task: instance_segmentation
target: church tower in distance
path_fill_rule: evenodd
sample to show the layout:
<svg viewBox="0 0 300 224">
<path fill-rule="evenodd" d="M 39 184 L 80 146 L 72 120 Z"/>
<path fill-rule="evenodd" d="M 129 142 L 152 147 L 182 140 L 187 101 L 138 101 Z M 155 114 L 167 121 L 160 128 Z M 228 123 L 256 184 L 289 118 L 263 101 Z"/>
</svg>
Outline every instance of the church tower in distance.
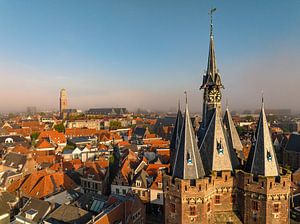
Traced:
<svg viewBox="0 0 300 224">
<path fill-rule="evenodd" d="M 61 89 L 60 94 L 60 114 L 62 115 L 64 111 L 68 108 L 67 95 L 66 91 L 65 89 Z"/>
</svg>

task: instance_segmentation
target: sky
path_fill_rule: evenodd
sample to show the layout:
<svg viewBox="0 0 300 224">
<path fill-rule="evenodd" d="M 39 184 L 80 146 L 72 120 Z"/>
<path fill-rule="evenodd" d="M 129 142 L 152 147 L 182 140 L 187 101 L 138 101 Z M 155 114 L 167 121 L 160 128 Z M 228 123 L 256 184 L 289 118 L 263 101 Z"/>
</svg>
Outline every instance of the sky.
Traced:
<svg viewBox="0 0 300 224">
<path fill-rule="evenodd" d="M 202 93 L 199 89 L 207 63 L 209 39 L 209 17 L 208 12 L 211 7 L 217 8 L 214 18 L 214 31 L 217 62 L 225 88 L 223 92 L 223 101 L 227 100 L 231 110 L 257 109 L 260 105 L 261 90 L 264 91 L 266 109 L 289 108 L 300 111 L 299 89 L 300 77 L 300 1 L 265 0 L 237 1 L 209 0 L 205 1 L 193 0 L 88 0 L 51 0 L 46 1 L 34 0 L 12 0 L 8 1 L 0 0 L 0 111 L 4 112 L 25 111 L 27 106 L 35 106 L 40 110 L 58 109 L 59 89 L 66 88 L 69 100 L 69 107 L 83 109 L 95 107 L 126 107 L 132 110 L 139 108 L 168 111 L 176 109 L 178 99 L 184 100 L 184 91 L 188 91 L 189 105 L 191 112 L 201 112 Z"/>
</svg>

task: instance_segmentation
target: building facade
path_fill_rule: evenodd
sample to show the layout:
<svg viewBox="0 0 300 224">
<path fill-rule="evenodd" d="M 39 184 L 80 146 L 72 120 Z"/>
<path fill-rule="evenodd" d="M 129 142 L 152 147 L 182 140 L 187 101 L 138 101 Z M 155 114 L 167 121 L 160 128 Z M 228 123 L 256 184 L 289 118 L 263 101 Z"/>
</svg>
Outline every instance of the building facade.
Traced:
<svg viewBox="0 0 300 224">
<path fill-rule="evenodd" d="M 220 74 L 217 68 L 214 45 L 213 26 L 211 22 L 209 54 L 207 70 L 203 78 L 203 83 L 200 88 L 204 90 L 203 99 L 203 115 L 202 122 L 196 137 L 188 109 L 187 102 L 183 117 L 179 109 L 171 143 L 170 172 L 163 176 L 165 224 L 203 223 L 289 223 L 289 204 L 291 176 L 290 172 L 279 167 L 273 146 L 263 104 L 262 105 L 259 119 L 248 160 L 242 163 L 241 147 L 242 145 L 234 126 L 229 110 L 227 108 L 224 119 L 222 118 L 221 91 L 223 87 Z"/>
</svg>

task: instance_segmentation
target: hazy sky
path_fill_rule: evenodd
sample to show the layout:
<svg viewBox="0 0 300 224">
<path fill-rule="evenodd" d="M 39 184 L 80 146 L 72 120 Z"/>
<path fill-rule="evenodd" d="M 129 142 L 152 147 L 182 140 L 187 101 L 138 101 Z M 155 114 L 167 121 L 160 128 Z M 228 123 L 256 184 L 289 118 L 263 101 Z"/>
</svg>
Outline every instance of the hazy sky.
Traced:
<svg viewBox="0 0 300 224">
<path fill-rule="evenodd" d="M 103 0 L 87 1 L 69 0 L 27 1 L 13 0 L 8 1 L 0 0 L 0 75 L 1 79 L 0 98 L 0 111 L 24 111 L 27 106 L 36 106 L 41 110 L 58 108 L 58 97 L 60 88 L 66 88 L 69 97 L 70 107 L 85 109 L 91 107 L 124 106 L 130 109 L 143 108 L 168 110 L 176 107 L 178 98 L 183 99 L 183 92 L 187 89 L 191 111 L 201 111 L 202 93 L 199 88 L 207 61 L 209 38 L 209 20 L 208 11 L 212 6 L 217 7 L 214 22 L 214 27 L 217 61 L 225 88 L 223 98 L 228 98 L 230 109 L 253 109 L 259 107 L 261 90 L 265 92 L 266 108 L 289 108 L 300 110 L 299 90 L 300 74 L 300 0 L 285 1 L 279 0 L 218 1 L 180 0 Z"/>
</svg>

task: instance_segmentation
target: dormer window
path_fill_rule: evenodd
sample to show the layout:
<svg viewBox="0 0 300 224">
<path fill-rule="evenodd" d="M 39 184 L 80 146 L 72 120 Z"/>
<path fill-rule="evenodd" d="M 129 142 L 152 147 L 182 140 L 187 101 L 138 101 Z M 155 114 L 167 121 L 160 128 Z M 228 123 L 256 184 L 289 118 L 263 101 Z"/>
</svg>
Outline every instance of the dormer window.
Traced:
<svg viewBox="0 0 300 224">
<path fill-rule="evenodd" d="M 217 151 L 219 155 L 224 155 L 224 150 L 220 139 L 220 142 L 217 142 Z"/>
<path fill-rule="evenodd" d="M 272 156 L 270 152 L 268 150 L 267 155 L 267 159 L 268 161 L 272 161 Z"/>
<path fill-rule="evenodd" d="M 188 165 L 192 165 L 193 164 L 192 160 L 190 156 L 190 153 L 187 153 L 187 163 Z"/>
<path fill-rule="evenodd" d="M 162 188 L 162 183 L 160 182 L 158 182 L 158 188 Z"/>
<path fill-rule="evenodd" d="M 141 187 L 141 181 L 137 180 L 139 181 L 136 181 L 136 185 L 137 187 Z"/>
<path fill-rule="evenodd" d="M 34 218 L 38 213 L 38 211 L 34 209 L 31 209 L 27 211 L 26 210 L 25 215 L 26 219 L 33 220 Z"/>
</svg>

